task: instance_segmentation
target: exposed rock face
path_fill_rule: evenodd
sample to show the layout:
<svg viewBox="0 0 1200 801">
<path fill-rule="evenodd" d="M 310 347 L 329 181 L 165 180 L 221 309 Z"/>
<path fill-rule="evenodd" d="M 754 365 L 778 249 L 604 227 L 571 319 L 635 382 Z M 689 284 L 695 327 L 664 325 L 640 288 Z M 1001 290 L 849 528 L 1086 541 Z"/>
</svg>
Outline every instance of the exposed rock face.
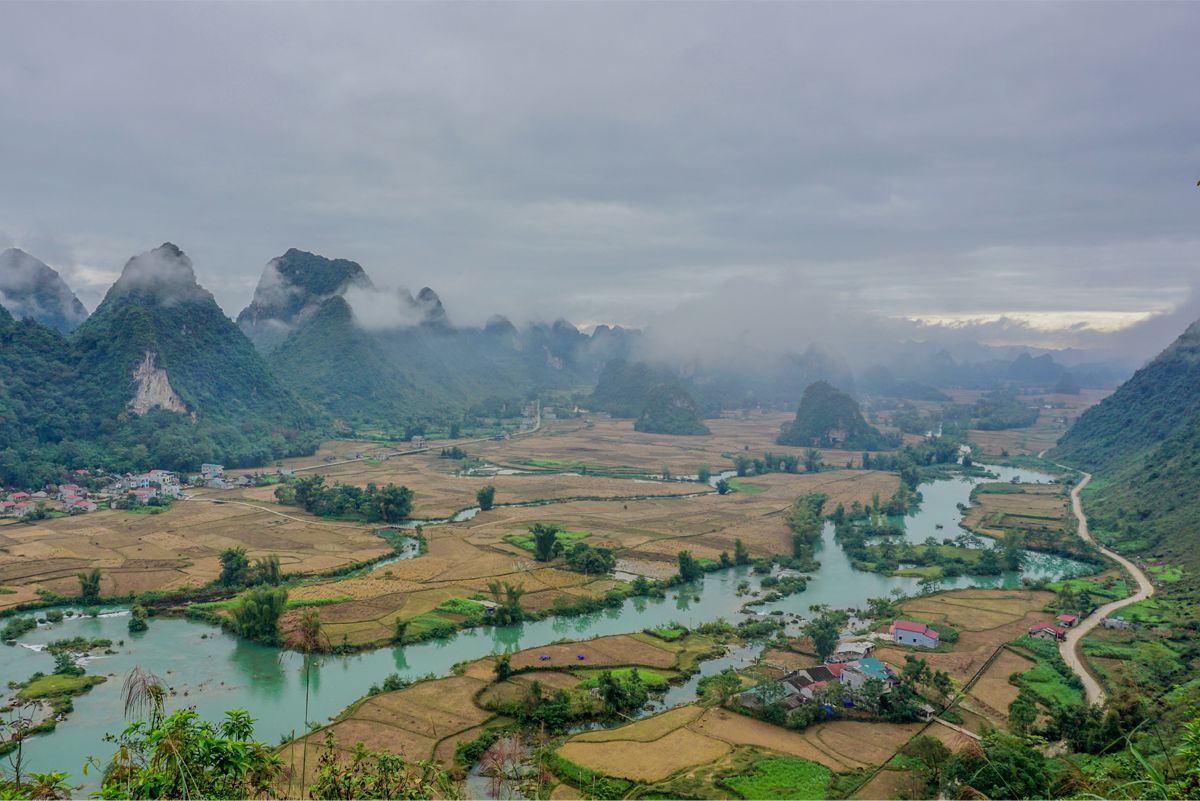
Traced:
<svg viewBox="0 0 1200 801">
<path fill-rule="evenodd" d="M 189 413 L 186 406 L 170 385 L 166 371 L 155 366 L 156 353 L 146 349 L 144 359 L 138 365 L 133 374 L 133 380 L 136 386 L 135 396 L 129 403 L 130 410 L 139 415 L 143 415 L 156 407 L 183 414 Z"/>
</svg>

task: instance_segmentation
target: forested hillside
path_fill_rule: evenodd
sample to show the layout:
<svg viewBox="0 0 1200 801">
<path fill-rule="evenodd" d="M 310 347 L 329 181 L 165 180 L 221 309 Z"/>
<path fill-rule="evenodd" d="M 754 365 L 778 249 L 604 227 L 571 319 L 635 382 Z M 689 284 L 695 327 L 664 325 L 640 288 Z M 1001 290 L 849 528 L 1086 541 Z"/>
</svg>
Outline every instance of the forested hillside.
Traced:
<svg viewBox="0 0 1200 801">
<path fill-rule="evenodd" d="M 64 467 L 102 466 L 119 470 L 156 468 L 195 469 L 206 460 L 238 465 L 262 464 L 279 457 L 311 452 L 322 437 L 318 417 L 277 381 L 251 344 L 219 308 L 210 294 L 196 284 L 189 259 L 170 243 L 132 258 L 94 315 L 68 339 L 34 322 L 16 323 L 5 313 L 3 320 L 4 349 L 0 356 L 4 388 L 0 397 L 0 424 L 15 432 L 1 458 L 0 481 L 29 487 L 57 478 Z"/>
<path fill-rule="evenodd" d="M 591 408 L 622 418 L 636 418 L 635 429 L 642 432 L 681 435 L 707 434 L 708 430 L 701 420 L 701 414 L 696 403 L 680 379 L 668 371 L 653 368 L 642 362 L 629 363 L 622 359 L 612 359 L 604 368 L 589 401 Z"/>
<path fill-rule="evenodd" d="M 877 450 L 898 446 L 898 438 L 886 436 L 867 423 L 861 413 L 858 403 L 849 395 L 824 381 L 816 381 L 806 388 L 799 404 L 795 419 L 784 427 L 777 440 L 779 444 L 800 446 L 841 447 L 859 450 Z"/>
<path fill-rule="evenodd" d="M 1055 459 L 1096 474 L 1096 489 L 1087 497 L 1087 510 L 1099 535 L 1110 539 L 1122 550 L 1163 557 L 1190 565 L 1184 579 L 1195 586 L 1200 564 L 1200 444 L 1200 322 L 1189 327 L 1180 338 L 1109 397 L 1082 415 L 1050 455 Z"/>
</svg>

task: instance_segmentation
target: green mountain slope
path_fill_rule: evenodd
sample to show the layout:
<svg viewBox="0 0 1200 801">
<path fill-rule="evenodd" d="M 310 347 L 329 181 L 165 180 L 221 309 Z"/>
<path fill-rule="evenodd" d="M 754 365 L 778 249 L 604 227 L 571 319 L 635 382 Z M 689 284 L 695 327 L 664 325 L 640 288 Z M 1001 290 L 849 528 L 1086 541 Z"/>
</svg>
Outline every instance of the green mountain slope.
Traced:
<svg viewBox="0 0 1200 801">
<path fill-rule="evenodd" d="M 679 383 L 663 383 L 652 389 L 643 410 L 633 426 L 637 432 L 678 435 L 704 435 L 711 432 L 701 421 L 696 403 Z"/>
<path fill-rule="evenodd" d="M 607 412 L 615 417 L 636 418 L 635 430 L 643 432 L 682 435 L 708 434 L 708 429 L 702 422 L 697 405 L 679 378 L 670 372 L 653 368 L 642 362 L 629 363 L 620 358 L 609 361 L 601 372 L 598 382 L 590 398 L 590 405 L 595 409 Z"/>
<path fill-rule="evenodd" d="M 794 420 L 784 426 L 777 440 L 779 444 L 799 446 L 841 447 L 858 450 L 877 450 L 895 446 L 899 444 L 868 424 L 862 416 L 858 403 L 849 395 L 824 381 L 816 381 L 805 389 Z"/>
<path fill-rule="evenodd" d="M 0 431 L 10 432 L 0 457 L 0 480 L 31 487 L 51 479 L 67 467 L 102 466 L 118 470 L 161 468 L 180 470 L 196 469 L 204 460 L 236 465 L 264 464 L 275 458 L 312 452 L 319 441 L 320 420 L 278 381 L 235 324 L 222 313 L 210 294 L 196 284 L 190 260 L 171 244 L 133 257 L 96 312 L 69 339 L 32 321 L 16 322 L 6 312 L 0 324 L 4 347 L 0 352 Z"/>
<path fill-rule="evenodd" d="M 87 311 L 58 273 L 43 262 L 19 249 L 11 248 L 0 253 L 0 303 L 17 319 L 28 317 L 67 334 L 80 325 L 87 318 Z"/>
<path fill-rule="evenodd" d="M 1188 566 L 1184 581 L 1193 587 L 1200 586 L 1200 466 L 1200 322 L 1189 327 L 1180 338 L 1101 403 L 1084 412 L 1051 453 L 1052 459 L 1090 471 L 1096 476 L 1095 489 L 1086 493 L 1085 502 L 1095 535 L 1119 549 Z"/>
<path fill-rule="evenodd" d="M 267 353 L 283 342 L 298 322 L 315 312 L 326 299 L 343 294 L 352 287 L 371 289 L 373 285 L 361 266 L 355 262 L 344 259 L 331 259 L 293 248 L 266 265 L 251 302 L 237 317 L 236 323 L 262 353 Z"/>
</svg>

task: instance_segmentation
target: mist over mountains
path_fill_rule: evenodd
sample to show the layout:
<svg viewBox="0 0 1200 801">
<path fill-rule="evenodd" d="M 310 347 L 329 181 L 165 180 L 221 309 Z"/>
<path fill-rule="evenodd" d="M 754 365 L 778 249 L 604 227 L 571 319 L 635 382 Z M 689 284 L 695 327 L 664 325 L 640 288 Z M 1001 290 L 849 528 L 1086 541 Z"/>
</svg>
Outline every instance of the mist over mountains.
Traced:
<svg viewBox="0 0 1200 801">
<path fill-rule="evenodd" d="M 87 316 L 86 309 L 59 274 L 45 263 L 18 248 L 10 248 L 0 252 L 0 304 L 17 318 L 30 317 L 65 334 L 75 329 Z"/>
<path fill-rule="evenodd" d="M 824 381 L 844 392 L 916 400 L 944 400 L 943 387 L 1012 387 L 1065 392 L 1116 385 L 1137 365 L 1084 352 L 980 344 L 959 330 L 880 318 L 812 298 L 785 315 L 786 296 L 756 307 L 734 292 L 720 305 L 696 300 L 658 318 L 644 331 L 600 324 L 588 334 L 564 319 L 518 325 L 496 314 L 483 326 L 459 326 L 434 289 L 381 288 L 358 263 L 292 249 L 266 263 L 252 299 L 233 322 L 199 282 L 189 256 L 168 242 L 130 259 L 91 317 L 56 271 L 25 252 L 11 249 L 0 256 L 5 348 L 0 354 L 0 408 L 8 473 L 90 461 L 187 469 L 204 460 L 256 465 L 284 455 L 309 451 L 322 436 L 383 425 L 411 430 L 448 424 L 499 409 L 511 411 L 548 392 L 582 405 L 605 405 L 593 391 L 607 367 L 609 376 L 633 376 L 620 391 L 638 403 L 614 412 L 642 420 L 648 408 L 656 413 L 641 426 L 676 433 L 703 430 L 701 419 L 727 409 L 761 406 L 791 410 L 813 382 Z M 1152 319 L 1146 330 L 1166 324 Z"/>
</svg>

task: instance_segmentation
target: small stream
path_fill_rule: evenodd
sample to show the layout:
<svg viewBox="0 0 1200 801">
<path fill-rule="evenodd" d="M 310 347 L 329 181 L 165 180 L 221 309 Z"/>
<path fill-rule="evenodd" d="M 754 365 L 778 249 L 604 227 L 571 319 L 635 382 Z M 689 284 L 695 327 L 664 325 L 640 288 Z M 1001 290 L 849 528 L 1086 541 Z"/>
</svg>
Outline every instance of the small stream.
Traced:
<svg viewBox="0 0 1200 801">
<path fill-rule="evenodd" d="M 181 618 L 152 618 L 148 633 L 129 635 L 125 616 L 72 618 L 23 635 L 18 646 L 0 647 L 0 675 L 5 683 L 53 668 L 50 656 L 33 649 L 55 639 L 77 636 L 112 639 L 114 654 L 91 658 L 87 671 L 110 679 L 74 701 L 75 712 L 51 734 L 30 739 L 24 746 L 28 769 L 64 771 L 94 790 L 96 773 L 83 778 L 81 769 L 89 754 L 107 758 L 113 748 L 102 737 L 124 727 L 120 683 L 134 665 L 159 675 L 172 690 L 169 709 L 195 705 L 203 717 L 215 720 L 231 707 L 246 708 L 257 719 L 256 734 L 271 744 L 303 730 L 304 687 L 301 655 L 244 641 L 210 625 Z M 757 591 L 760 579 L 742 567 L 707 574 L 700 581 L 672 589 L 664 599 L 631 598 L 619 609 L 499 627 L 490 626 L 462 631 L 447 639 L 356 654 L 325 656 L 311 672 L 310 720 L 323 721 L 335 715 L 392 673 L 414 678 L 428 674 L 447 675 L 454 664 L 492 654 L 536 647 L 556 641 L 626 633 L 677 622 L 689 627 L 720 618 L 735 622 L 745 616 L 740 610 L 749 597 L 736 594 L 737 584 L 745 579 Z M 919 580 L 856 571 L 834 540 L 832 523 L 826 525 L 815 553 L 822 567 L 810 576 L 805 591 L 756 608 L 748 614 L 767 614 L 776 609 L 802 617 L 813 603 L 838 608 L 865 607 L 868 598 L 884 596 L 894 589 L 915 592 Z M 967 503 L 972 486 L 982 480 L 954 478 L 923 485 L 923 506 L 904 520 L 908 536 L 919 542 L 927 536 L 954 536 L 958 531 L 958 503 Z M 990 577 L 959 577 L 943 581 L 945 588 L 972 586 L 1017 587 L 1024 575 L 1057 577 L 1089 572 L 1087 565 L 1057 556 L 1029 553 L 1024 570 Z M 660 708 L 694 700 L 699 677 L 754 659 L 754 647 L 739 647 L 701 666 L 701 674 L 670 688 L 658 703 Z M 1019 473 L 1025 481 L 1049 481 L 1051 476 L 993 467 L 1004 481 Z"/>
</svg>

